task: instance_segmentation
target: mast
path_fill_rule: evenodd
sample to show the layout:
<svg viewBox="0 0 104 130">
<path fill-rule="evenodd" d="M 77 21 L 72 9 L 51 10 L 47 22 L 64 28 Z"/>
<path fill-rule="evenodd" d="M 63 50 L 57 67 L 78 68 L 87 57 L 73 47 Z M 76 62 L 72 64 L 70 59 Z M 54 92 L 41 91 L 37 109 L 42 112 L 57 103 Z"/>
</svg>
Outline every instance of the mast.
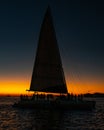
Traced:
<svg viewBox="0 0 104 130">
<path fill-rule="evenodd" d="M 62 66 L 61 59 L 58 46 L 56 37 L 54 28 L 51 14 L 50 7 L 48 7 L 47 12 L 46 10 L 45 16 L 43 20 L 43 22 L 41 26 L 40 34 L 38 44 L 36 56 L 34 65 L 33 70 L 31 82 L 30 89 L 30 91 L 50 92 L 55 93 L 67 93 L 67 90 L 66 83 Z"/>
</svg>

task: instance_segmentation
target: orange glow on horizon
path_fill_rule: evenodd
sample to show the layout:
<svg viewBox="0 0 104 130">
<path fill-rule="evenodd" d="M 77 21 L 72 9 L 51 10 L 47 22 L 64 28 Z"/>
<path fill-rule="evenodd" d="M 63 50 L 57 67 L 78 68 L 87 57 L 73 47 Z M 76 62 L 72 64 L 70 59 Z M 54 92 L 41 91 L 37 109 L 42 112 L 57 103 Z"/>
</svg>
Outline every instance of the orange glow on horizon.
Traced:
<svg viewBox="0 0 104 130">
<path fill-rule="evenodd" d="M 83 93 L 81 94 L 90 93 L 94 93 L 99 92 L 100 93 L 104 93 L 104 83 L 103 82 L 99 82 L 95 81 L 97 82 L 91 81 L 88 82 L 84 81 L 79 82 L 77 81 L 71 82 L 67 81 L 68 91 L 71 93 L 78 94 Z"/>
<path fill-rule="evenodd" d="M 29 93 L 25 90 L 28 89 L 29 89 L 30 85 L 30 79 L 18 78 L 14 79 L 16 78 L 11 78 L 7 79 L 2 79 L 2 81 L 0 81 L 0 92 L 1 96 L 3 93 L 4 95 L 7 94 L 14 95 L 27 94 Z M 103 88 L 104 84 L 100 82 L 95 81 L 97 82 L 91 82 L 93 81 L 87 82 L 87 85 L 85 81 L 81 82 L 76 81 L 70 82 L 67 80 L 67 85 L 69 94 L 70 93 L 76 94 L 85 93 L 89 93 L 87 92 L 92 93 L 99 92 L 104 93 L 104 86 Z"/>
<path fill-rule="evenodd" d="M 3 95 L 8 94 L 15 95 L 26 94 L 29 93 L 25 90 L 29 89 L 30 81 L 28 80 L 18 78 L 14 79 L 16 78 L 10 78 L 8 79 L 2 79 L 2 81 L 0 81 L 0 94 Z"/>
</svg>

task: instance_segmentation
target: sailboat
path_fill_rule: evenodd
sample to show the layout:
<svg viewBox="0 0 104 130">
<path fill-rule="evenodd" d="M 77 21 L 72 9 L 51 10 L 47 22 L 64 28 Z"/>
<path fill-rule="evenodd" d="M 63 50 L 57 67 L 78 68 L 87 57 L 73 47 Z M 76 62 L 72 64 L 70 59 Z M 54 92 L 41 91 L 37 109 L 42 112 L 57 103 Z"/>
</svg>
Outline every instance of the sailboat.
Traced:
<svg viewBox="0 0 104 130">
<path fill-rule="evenodd" d="M 65 77 L 62 65 L 61 58 L 59 50 L 55 32 L 53 24 L 53 22 L 50 7 L 48 7 L 44 17 L 43 22 L 41 26 L 39 39 L 38 44 L 35 61 L 34 65 L 33 70 L 30 87 L 29 91 L 33 91 L 34 93 L 32 97 L 31 98 L 27 98 L 27 96 L 21 96 L 21 97 L 20 101 L 19 101 L 12 106 L 23 108 L 37 108 L 60 109 L 83 109 L 87 110 L 92 109 L 95 107 L 95 101 L 87 101 L 82 99 L 82 96 L 78 97 L 73 96 L 68 93 Z"/>
</svg>

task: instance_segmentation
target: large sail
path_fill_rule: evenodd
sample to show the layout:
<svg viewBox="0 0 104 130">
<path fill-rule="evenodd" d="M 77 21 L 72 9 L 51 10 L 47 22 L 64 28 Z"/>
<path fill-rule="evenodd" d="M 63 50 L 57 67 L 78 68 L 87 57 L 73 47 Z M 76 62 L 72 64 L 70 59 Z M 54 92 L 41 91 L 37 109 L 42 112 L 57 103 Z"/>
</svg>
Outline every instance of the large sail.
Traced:
<svg viewBox="0 0 104 130">
<path fill-rule="evenodd" d="M 50 8 L 48 7 L 41 27 L 37 50 L 36 57 L 33 70 L 32 78 L 30 87 L 30 91 L 50 92 L 55 93 L 67 93 L 67 90 L 66 83 L 62 66 L 61 59 L 57 42 L 55 32 L 53 25 L 52 18 L 50 10 Z"/>
</svg>

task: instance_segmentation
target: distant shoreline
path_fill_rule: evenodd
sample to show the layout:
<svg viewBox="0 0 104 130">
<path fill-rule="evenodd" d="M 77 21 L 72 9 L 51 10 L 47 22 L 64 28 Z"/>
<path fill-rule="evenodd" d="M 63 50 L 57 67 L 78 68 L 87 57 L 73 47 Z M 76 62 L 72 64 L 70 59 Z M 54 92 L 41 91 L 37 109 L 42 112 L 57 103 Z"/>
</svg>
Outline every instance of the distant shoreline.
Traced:
<svg viewBox="0 0 104 130">
<path fill-rule="evenodd" d="M 104 93 L 100 93 L 96 92 L 96 93 L 91 94 L 93 93 L 86 93 L 82 95 L 85 97 L 89 97 L 93 98 L 96 97 L 100 98 L 104 97 Z M 19 97 L 21 95 L 17 94 L 0 94 L 0 97 Z M 31 96 L 30 94 L 29 96 Z"/>
<path fill-rule="evenodd" d="M 104 93 L 97 93 L 97 92 L 93 94 L 89 93 L 84 94 L 84 97 L 100 97 L 98 98 L 104 97 Z"/>
</svg>

